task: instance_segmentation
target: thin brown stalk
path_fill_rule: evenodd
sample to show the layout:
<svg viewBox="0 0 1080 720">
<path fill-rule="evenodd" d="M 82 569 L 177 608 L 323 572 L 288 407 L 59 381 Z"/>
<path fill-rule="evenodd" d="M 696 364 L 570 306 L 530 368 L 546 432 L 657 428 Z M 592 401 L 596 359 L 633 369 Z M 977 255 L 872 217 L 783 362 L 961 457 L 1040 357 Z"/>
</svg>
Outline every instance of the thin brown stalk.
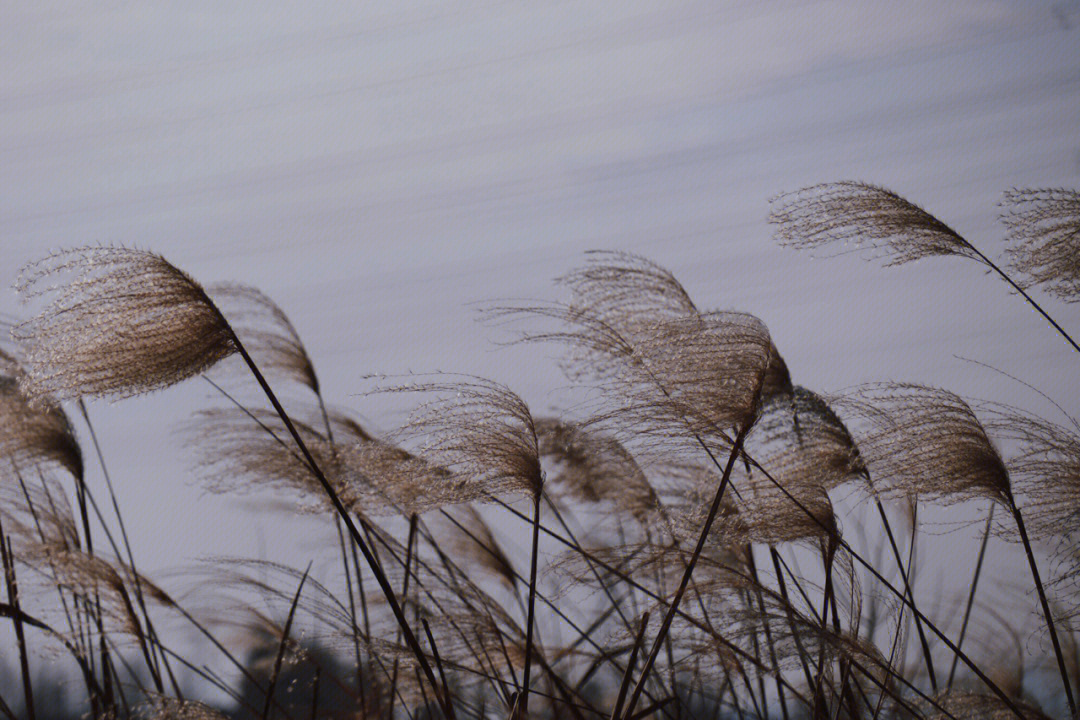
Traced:
<svg viewBox="0 0 1080 720">
<path fill-rule="evenodd" d="M 766 608 L 752 546 L 747 547 L 747 563 L 752 581 L 752 586 L 759 611 L 762 615 L 764 633 L 770 661 L 777 676 L 781 673 L 773 640 L 771 625 L 766 614 Z M 789 720 L 789 714 L 784 689 L 778 680 L 776 686 L 778 698 L 784 720 Z"/>
<path fill-rule="evenodd" d="M 828 634 L 828 613 L 833 592 L 833 579 L 832 567 L 836 552 L 836 542 L 830 539 L 827 545 L 822 548 L 822 555 L 825 578 L 825 584 L 822 602 L 822 611 L 820 617 L 822 639 Z M 812 712 L 814 718 L 824 718 L 825 706 L 824 685 L 826 670 L 826 653 L 827 643 L 821 641 L 817 669 L 818 673 L 814 683 L 814 706 Z"/>
<path fill-rule="evenodd" d="M 522 694 L 520 698 L 521 717 L 527 718 L 530 687 L 530 674 L 532 661 L 535 615 L 536 582 L 537 570 L 540 515 L 540 502 L 542 491 L 540 487 L 534 491 L 533 500 L 533 514 L 528 602 L 528 610 L 526 624 L 525 660 L 522 681 Z"/>
<path fill-rule="evenodd" d="M 643 720 L 661 710 L 676 699 L 674 696 L 671 696 L 659 701 L 653 703 L 637 713 L 631 716 L 628 720 Z"/>
<path fill-rule="evenodd" d="M 261 720 L 269 720 L 271 705 L 283 659 L 289 640 L 290 631 L 303 588 L 311 566 L 310 562 L 303 574 L 292 602 L 282 631 L 269 680 L 268 688 L 261 716 Z"/>
<path fill-rule="evenodd" d="M 782 601 L 791 634 L 796 644 L 796 649 L 803 672 L 805 681 L 808 687 L 814 687 L 813 675 L 811 671 L 806 650 L 804 649 L 799 635 L 795 629 L 795 621 L 790 600 L 788 596 L 787 584 L 784 578 L 784 573 L 781 563 L 781 559 L 778 552 L 773 546 L 769 550 Z"/>
<path fill-rule="evenodd" d="M 340 520 L 335 517 L 335 527 L 337 531 L 343 566 L 345 574 L 346 592 L 348 596 L 349 604 L 350 621 L 352 632 L 356 679 L 356 690 L 362 707 L 367 708 L 366 695 L 363 677 L 363 667 L 357 621 L 356 604 L 352 586 L 352 573 L 350 567 L 349 558 L 341 525 Z M 357 583 L 362 582 L 358 576 Z"/>
<path fill-rule="evenodd" d="M 715 519 L 721 504 L 725 490 L 729 482 L 732 469 L 741 449 L 746 436 L 746 430 L 742 430 L 736 437 L 719 485 L 697 543 L 688 563 L 679 586 L 666 613 L 637 683 L 628 702 L 624 717 L 629 717 L 633 712 L 642 692 L 649 673 L 656 658 L 682 598 L 709 534 L 712 524 Z"/>
<path fill-rule="evenodd" d="M 912 587 L 909 581 L 909 574 L 916 541 L 915 525 L 916 521 L 916 510 L 912 511 L 912 524 L 913 528 L 907 568 L 903 561 L 890 523 L 880 500 L 874 500 L 885 529 L 889 545 L 892 550 L 904 587 L 904 591 L 907 595 L 910 602 L 915 603 Z M 937 682 L 931 655 L 921 620 L 916 617 L 915 623 L 932 690 L 937 692 Z"/>
<path fill-rule="evenodd" d="M 442 688 L 443 694 L 446 700 L 446 708 L 448 712 L 448 720 L 455 720 L 453 705 L 450 687 L 447 679 L 444 667 L 428 622 L 425 617 L 420 619 L 428 640 L 442 683 Z"/>
<path fill-rule="evenodd" d="M 31 682 L 28 653 L 23 626 L 18 587 L 15 575 L 15 565 L 9 537 L 5 536 L 0 526 L 0 558 L 3 562 L 3 567 L 8 598 L 8 602 L 13 610 L 11 615 L 16 636 L 25 703 L 25 707 L 30 720 L 35 720 L 34 699 Z"/>
<path fill-rule="evenodd" d="M 413 573 L 412 568 L 416 538 L 417 522 L 417 517 L 414 513 L 409 520 L 409 530 L 403 566 L 404 570 L 404 576 L 401 596 L 406 603 L 408 600 L 409 586 Z M 392 716 L 393 712 L 394 699 L 396 695 L 399 678 L 399 661 L 396 657 L 393 663 L 390 689 L 391 697 L 388 714 Z M 399 639 L 401 635 L 400 629 L 397 634 Z"/>
<path fill-rule="evenodd" d="M 310 714 L 309 716 L 310 720 L 317 720 L 318 716 L 318 702 L 320 686 L 321 673 L 322 667 L 316 667 L 315 669 L 312 687 L 312 701 Z"/>
<path fill-rule="evenodd" d="M 966 633 L 982 569 L 991 529 L 996 503 L 991 503 L 990 510 L 987 515 L 986 524 L 980 546 L 973 578 L 971 582 L 960 631 L 956 644 L 958 648 L 962 648 Z M 946 691 L 951 690 L 958 663 L 958 657 L 954 655 L 946 685 Z"/>
<path fill-rule="evenodd" d="M 1053 617 L 1047 598 L 1021 512 L 1010 493 L 1008 498 L 1009 506 L 1014 518 L 1033 578 L 1034 583 L 1051 640 L 1071 715 L 1076 715 L 1076 704 L 1065 659 L 1063 653 Z"/>
<path fill-rule="evenodd" d="M 615 705 L 610 716 L 610 720 L 618 720 L 621 714 L 626 696 L 633 673 L 638 653 L 641 647 L 648 624 L 649 613 L 647 612 L 642 615 L 637 633 L 634 640 L 630 656 L 627 662 L 627 666 L 626 670 L 623 674 Z"/>
</svg>

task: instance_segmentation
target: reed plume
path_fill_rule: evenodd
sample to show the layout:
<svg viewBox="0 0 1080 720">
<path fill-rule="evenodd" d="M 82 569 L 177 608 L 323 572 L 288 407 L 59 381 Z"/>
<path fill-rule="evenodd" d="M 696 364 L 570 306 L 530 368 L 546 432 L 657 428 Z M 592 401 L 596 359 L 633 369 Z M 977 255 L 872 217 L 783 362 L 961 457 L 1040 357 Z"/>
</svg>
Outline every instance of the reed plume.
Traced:
<svg viewBox="0 0 1080 720">
<path fill-rule="evenodd" d="M 36 543 L 40 543 L 69 548 L 78 548 L 81 543 L 76 516 L 65 491 L 58 481 L 48 476 L 39 477 L 36 482 L 28 481 L 17 475 L 10 478 L 5 476 L 0 483 L 0 516 L 5 534 Z"/>
<path fill-rule="evenodd" d="M 989 258 L 953 229 L 916 205 L 881 187 L 854 181 L 843 181 L 816 185 L 775 198 L 776 207 L 768 219 L 777 226 L 775 238 L 782 245 L 799 249 L 816 249 L 835 243 L 853 245 L 856 250 L 868 250 L 872 256 L 887 258 L 885 265 L 896 265 L 932 256 L 960 256 L 979 262 L 1006 282 L 1049 322 L 1054 329 L 1079 353 L 1080 345 L 1011 277 Z M 1029 222 L 1019 219 L 1029 211 L 1017 209 L 1016 224 L 1028 226 L 1024 231 L 1045 238 L 1044 231 L 1035 229 L 1041 221 L 1037 216 L 1058 212 L 1076 217 L 1075 203 L 1069 211 L 1059 201 L 1060 195 L 1055 194 L 1053 202 L 1045 203 L 1056 210 L 1031 210 L 1033 220 Z M 1035 257 L 1034 249 L 1042 241 L 1021 239 L 1013 256 L 1022 272 L 1028 272 L 1044 261 L 1035 259 L 1033 264 L 1025 264 L 1021 259 Z M 1046 253 L 1040 252 L 1040 258 L 1047 258 Z"/>
<path fill-rule="evenodd" d="M 512 563 L 502 548 L 489 525 L 473 505 L 463 505 L 453 512 L 453 529 L 449 533 L 449 547 L 459 562 L 468 561 L 467 565 L 484 570 L 513 591 L 517 586 L 517 575 Z"/>
<path fill-rule="evenodd" d="M 1067 302 L 1080 302 L 1080 191 L 1056 188 L 1052 189 L 1014 189 L 1006 192 L 1001 204 L 1004 209 L 1001 218 L 1007 229 L 1007 254 L 1011 268 L 1024 278 L 1024 288 L 1040 284 L 1050 293 Z"/>
<path fill-rule="evenodd" d="M 587 264 L 562 276 L 556 282 L 570 289 L 574 297 L 573 305 L 588 309 L 591 315 L 613 326 L 620 326 L 626 322 L 637 322 L 644 318 L 651 320 L 676 319 L 697 315 L 699 311 L 686 290 L 670 271 L 640 255 L 619 251 L 592 251 L 587 253 Z"/>
<path fill-rule="evenodd" d="M 988 426 L 992 432 L 1015 443 L 1015 449 L 1008 457 L 1008 464 L 1018 495 L 1022 498 L 1026 516 L 1034 529 L 1043 536 L 1070 536 L 1080 533 L 1080 432 L 1076 428 L 1060 425 L 1026 412 L 1000 405 L 995 405 L 990 408 L 994 415 Z"/>
<path fill-rule="evenodd" d="M 370 516 L 425 511 L 477 498 L 481 492 L 476 484 L 454 478 L 448 471 L 383 440 L 375 439 L 349 417 L 332 412 L 329 416 L 337 441 L 330 440 L 325 431 L 294 419 L 292 423 L 343 505 L 355 513 Z M 331 503 L 304 458 L 291 446 L 285 426 L 277 414 L 264 410 L 234 407 L 200 410 L 183 431 L 202 452 L 195 463 L 210 489 L 221 492 L 255 492 L 278 488 L 290 490 L 308 511 L 326 511 Z"/>
<path fill-rule="evenodd" d="M 955 255 L 983 262 L 982 256 L 956 231 L 921 208 L 885 188 L 857 181 L 843 181 L 816 185 L 779 196 L 772 201 L 775 205 L 768 220 L 777 226 L 775 237 L 781 245 L 798 249 L 817 249 L 834 244 L 852 244 L 856 249 L 869 251 L 872 255 L 886 258 L 886 265 L 897 265 L 926 257 Z"/>
<path fill-rule="evenodd" d="M 985 497 L 1007 505 L 1010 491 L 1009 477 L 1002 459 L 970 406 L 957 395 L 943 389 L 913 384 L 883 383 L 861 386 L 832 400 L 833 405 L 858 419 L 853 426 L 858 447 L 873 480 L 873 489 L 887 497 L 922 497 L 948 504 L 978 497 Z"/>
<path fill-rule="evenodd" d="M 0 425 L 4 430 L 0 435 L 0 457 L 9 461 L 16 472 L 58 466 L 80 480 L 84 470 L 82 454 L 71 423 L 61 406 L 47 397 L 31 398 L 23 389 L 28 383 L 26 374 L 13 358 L 0 352 Z"/>
<path fill-rule="evenodd" d="M 992 407 L 993 419 L 989 425 L 992 431 L 1013 442 L 1015 450 L 1007 460 L 1016 491 L 1034 536 L 1056 548 L 1056 576 L 1053 582 L 1058 587 L 1063 604 L 1058 614 L 1065 619 L 1080 616 L 1080 602 L 1076 598 L 1076 588 L 1080 583 L 1080 461 L 1080 437 L 1076 428 L 1063 426 L 1019 410 L 999 405 Z"/>
<path fill-rule="evenodd" d="M 624 396 L 624 418 L 646 428 L 664 414 L 668 418 L 662 424 L 671 435 L 673 420 L 682 435 L 690 424 L 692 431 L 716 434 L 718 428 L 747 427 L 752 421 L 771 360 L 774 366 L 773 384 L 782 385 L 786 371 L 763 323 L 751 315 L 735 312 L 699 311 L 683 287 L 668 270 L 630 253 L 594 253 L 586 266 L 557 280 L 572 293 L 563 321 L 568 327 L 566 334 L 551 336 L 585 353 L 576 357 L 596 379 L 612 378 L 614 389 Z"/>
<path fill-rule="evenodd" d="M 109 619 L 118 630 L 134 637 L 143 645 L 146 631 L 136 610 L 134 587 L 137 579 L 133 570 L 119 560 L 105 558 L 73 547 L 40 542 L 32 543 L 24 540 L 18 559 L 38 573 L 49 588 L 62 589 L 97 607 L 103 618 Z M 137 581 L 144 599 L 153 601 L 162 607 L 172 607 L 176 604 L 167 593 L 140 574 Z"/>
<path fill-rule="evenodd" d="M 460 376 L 455 379 L 447 378 L 383 388 L 378 392 L 411 392 L 427 394 L 433 396 L 416 408 L 395 436 L 419 443 L 418 454 L 447 471 L 464 487 L 472 488 L 472 497 L 462 495 L 461 501 L 508 492 L 531 496 L 540 493 L 543 482 L 535 424 L 527 405 L 520 397 L 504 386 L 481 378 Z"/>
<path fill-rule="evenodd" d="M 26 377 L 24 384 L 30 395 L 48 394 L 59 400 L 101 396 L 121 398 L 164 388 L 198 374 L 236 350 L 229 327 L 202 287 L 187 275 L 154 253 L 121 247 L 92 247 L 58 252 L 23 268 L 16 287 L 25 299 L 41 298 L 49 303 L 41 313 L 13 330 L 25 349 Z M 49 285 L 59 277 L 67 281 L 61 285 Z"/>
<path fill-rule="evenodd" d="M 227 720 L 228 716 L 205 704 L 199 702 L 161 696 L 156 696 L 148 700 L 138 711 L 138 717 L 142 720 Z"/>
<path fill-rule="evenodd" d="M 644 471 L 626 447 L 614 438 L 582 425 L 550 418 L 542 418 L 535 421 L 541 456 L 550 461 L 552 465 L 547 485 L 549 492 L 587 503 L 610 502 L 619 512 L 628 514 L 644 527 L 648 527 L 660 509 L 660 502 L 656 492 Z"/>
<path fill-rule="evenodd" d="M 794 389 L 787 364 L 774 344 L 770 343 L 770 354 L 760 392 L 760 402 L 764 402 L 774 397 L 781 396 L 790 396 Z"/>
<path fill-rule="evenodd" d="M 834 532 L 836 527 L 828 492 L 866 474 L 866 467 L 858 448 L 844 425 L 823 399 L 805 388 L 795 386 L 790 397 L 778 396 L 763 404 L 756 422 L 746 439 L 746 450 L 771 476 L 749 466 L 736 486 L 739 490 L 737 503 L 754 540 L 773 543 L 802 538 L 817 537 Z"/>
<path fill-rule="evenodd" d="M 1018 717 L 1022 720 L 1049 720 L 1049 717 L 1038 709 L 1026 703 L 1013 701 L 1019 710 L 1019 714 L 996 697 L 957 690 L 951 690 L 934 697 L 934 701 L 941 709 L 927 709 L 923 717 L 929 720 L 1014 720 Z"/>
</svg>

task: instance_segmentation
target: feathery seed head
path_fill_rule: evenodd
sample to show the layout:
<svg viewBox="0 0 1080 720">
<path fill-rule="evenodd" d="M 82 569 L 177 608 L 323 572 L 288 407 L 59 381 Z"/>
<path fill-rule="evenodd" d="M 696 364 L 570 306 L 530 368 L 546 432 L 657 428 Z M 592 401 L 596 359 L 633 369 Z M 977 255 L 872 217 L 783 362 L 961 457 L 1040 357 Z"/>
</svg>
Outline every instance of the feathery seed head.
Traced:
<svg viewBox="0 0 1080 720">
<path fill-rule="evenodd" d="M 533 495 L 541 492 L 543 480 L 535 425 L 527 405 L 520 397 L 504 386 L 482 378 L 464 377 L 459 381 L 439 380 L 386 388 L 380 392 L 420 392 L 435 396 L 415 410 L 400 435 L 421 442 L 420 454 L 451 474 L 460 488 L 473 487 L 475 495 L 460 497 L 461 502 L 504 491 L 523 492 Z"/>
<path fill-rule="evenodd" d="M 452 478 L 450 473 L 389 443 L 372 438 L 356 422 L 335 413 L 330 417 L 337 441 L 331 442 L 324 433 L 307 424 L 293 419 L 293 424 L 326 477 L 345 506 L 365 515 L 421 512 L 445 505 L 474 499 L 476 494 L 471 487 Z M 185 429 L 204 452 L 197 462 L 213 491 L 257 490 L 283 487 L 298 493 L 306 507 L 321 512 L 327 507 L 326 495 L 313 473 L 292 443 L 280 418 L 270 411 L 231 408 L 201 411 Z"/>
<path fill-rule="evenodd" d="M 319 383 L 311 360 L 295 328 L 285 313 L 273 300 L 256 288 L 235 283 L 223 283 L 207 286 L 206 290 L 263 372 L 275 372 L 307 387 L 318 396 Z"/>
<path fill-rule="evenodd" d="M 816 249 L 835 243 L 850 243 L 859 249 L 869 249 L 874 255 L 888 257 L 886 265 L 896 265 L 932 256 L 955 255 L 982 261 L 971 245 L 954 230 L 921 208 L 890 191 L 874 185 L 853 181 L 817 184 L 774 198 L 776 206 L 769 216 L 770 222 L 777 225 L 776 238 L 781 245 L 798 249 Z"/>
<path fill-rule="evenodd" d="M 1068 302 L 1080 302 L 1080 191 L 1061 189 L 1015 189 L 1005 193 L 1002 205 L 1006 209 L 1000 217 L 1008 231 L 1007 240 L 1010 245 L 1006 250 L 1013 269 L 1025 278 L 1025 286 L 1044 285 L 1048 292 Z"/>
<path fill-rule="evenodd" d="M 1007 504 L 1011 491 L 1009 476 L 1001 458 L 975 414 L 962 398 L 946 390 L 914 384 L 887 383 L 860 387 L 842 397 L 832 399 L 834 405 L 852 412 L 859 420 L 855 434 L 858 445 L 877 490 L 903 497 L 931 497 L 947 504 L 984 496 Z"/>
<path fill-rule="evenodd" d="M 929 703 L 922 703 L 928 706 L 923 717 L 929 720 L 1013 720 L 1017 717 L 1016 713 L 998 697 L 990 694 L 981 694 L 955 689 L 951 689 L 934 696 L 934 700 L 943 710 L 929 707 Z M 1014 698 L 1012 702 L 1018 707 L 1024 720 L 1049 720 L 1048 716 L 1030 705 Z"/>
<path fill-rule="evenodd" d="M 235 350 L 230 329 L 202 288 L 190 277 L 154 253 L 119 247 L 91 247 L 59 252 L 25 267 L 16 286 L 25 299 L 40 297 L 52 301 L 38 316 L 16 327 L 13 334 L 25 345 L 26 389 L 31 396 L 49 394 L 59 400 L 91 396 L 125 397 L 164 388 L 205 370 Z M 67 278 L 63 285 L 49 285 L 57 277 Z"/>
<path fill-rule="evenodd" d="M 83 459 L 72 425 L 60 406 L 48 397 L 31 398 L 25 393 L 26 375 L 12 358 L 6 356 L 0 359 L 6 361 L 0 365 L 0 429 L 0 458 L 11 462 L 16 471 L 51 464 L 58 465 L 78 480 L 83 476 Z"/>
<path fill-rule="evenodd" d="M 659 509 L 659 501 L 653 488 L 644 472 L 632 455 L 623 445 L 613 438 L 577 425 L 552 418 L 545 418 L 535 421 L 541 455 L 554 463 L 556 471 L 547 484 L 553 491 L 587 502 L 611 501 L 618 510 L 630 513 L 639 523 L 646 525 Z"/>
</svg>

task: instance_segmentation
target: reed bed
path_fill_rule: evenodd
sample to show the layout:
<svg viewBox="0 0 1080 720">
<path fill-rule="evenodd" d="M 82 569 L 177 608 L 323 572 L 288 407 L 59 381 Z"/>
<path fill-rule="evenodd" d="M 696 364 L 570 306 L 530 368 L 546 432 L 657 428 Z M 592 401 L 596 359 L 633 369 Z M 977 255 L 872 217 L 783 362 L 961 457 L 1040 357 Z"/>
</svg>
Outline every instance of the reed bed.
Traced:
<svg viewBox="0 0 1080 720">
<path fill-rule="evenodd" d="M 24 268 L 16 287 L 37 313 L 13 328 L 0 353 L 0 549 L 4 576 L 0 621 L 11 624 L 10 681 L 0 687 L 0 716 L 11 718 L 289 718 L 703 719 L 708 718 L 1076 718 L 1080 684 L 1080 422 L 1054 423 L 1018 408 L 967 400 L 943 388 L 886 381 L 828 393 L 799 386 L 764 323 L 749 313 L 701 308 L 672 274 L 650 259 L 623 252 L 595 252 L 556 282 L 560 298 L 486 307 L 485 321 L 514 331 L 519 342 L 559 347 L 566 376 L 583 399 L 561 416 L 537 416 L 514 390 L 481 377 L 445 374 L 369 379 L 372 393 L 406 394 L 414 410 L 400 429 L 376 432 L 326 398 L 297 328 L 266 294 L 244 285 L 202 285 L 157 254 L 123 247 L 89 247 L 55 253 Z M 191 383 L 203 375 L 217 396 L 181 430 L 195 450 L 195 472 L 208 491 L 230 494 L 258 491 L 323 522 L 333 539 L 312 562 L 337 569 L 321 575 L 271 561 L 223 556 L 175 588 L 141 573 L 115 495 L 101 451 L 85 403 L 96 398 L 120 399 Z M 885 189 L 858 181 L 814 186 L 775 198 L 771 218 L 779 245 L 819 252 L 855 250 L 893 265 L 943 255 L 965 258 L 1002 279 L 1078 351 L 1080 347 L 1036 299 L 1041 291 L 1071 303 L 1080 297 L 1080 194 L 1065 189 L 1019 189 L 1005 193 L 1001 214 L 1009 246 L 998 263 L 928 211 Z M 980 548 L 955 547 L 959 597 L 932 597 L 917 583 L 919 534 L 928 512 L 962 503 L 979 509 Z M 982 572 L 991 535 L 1022 547 L 1029 575 L 1013 590 Z M 35 668 L 45 653 L 73 668 L 66 697 Z M 177 635 L 198 637 L 212 657 L 190 657 L 174 649 Z M 1037 598 L 1038 615 L 1008 612 L 1009 593 Z"/>
</svg>

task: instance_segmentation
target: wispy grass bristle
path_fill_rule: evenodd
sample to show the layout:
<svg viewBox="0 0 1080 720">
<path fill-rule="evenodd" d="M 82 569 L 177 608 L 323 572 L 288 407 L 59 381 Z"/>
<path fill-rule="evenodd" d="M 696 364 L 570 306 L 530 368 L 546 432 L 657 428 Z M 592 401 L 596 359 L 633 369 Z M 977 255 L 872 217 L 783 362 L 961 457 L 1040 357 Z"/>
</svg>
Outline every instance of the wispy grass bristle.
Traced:
<svg viewBox="0 0 1080 720">
<path fill-rule="evenodd" d="M 814 251 L 834 244 L 847 245 L 885 259 L 885 265 L 896 265 L 934 256 L 960 256 L 982 261 L 971 245 L 956 231 L 918 206 L 885 188 L 859 181 L 843 181 L 816 185 L 779 196 L 773 200 L 774 207 L 769 216 L 769 221 L 776 226 L 776 239 L 782 246 Z"/>
<path fill-rule="evenodd" d="M 1007 229 L 1006 252 L 1012 270 L 1020 276 L 1025 287 L 1041 285 L 1051 294 L 1067 302 L 1080 302 L 1080 191 L 1055 188 L 1051 189 L 1014 189 L 1006 192 L 1003 198 L 1001 219 Z"/>
<path fill-rule="evenodd" d="M 198 374 L 236 351 L 228 326 L 199 284 L 160 256 L 149 252 L 121 247 L 92 247 L 58 252 L 23 269 L 16 287 L 26 300 L 40 299 L 48 304 L 35 318 L 17 326 L 13 332 L 23 348 L 26 368 L 25 389 L 32 395 L 48 394 L 61 401 L 83 397 L 125 397 L 161 389 Z"/>
</svg>

